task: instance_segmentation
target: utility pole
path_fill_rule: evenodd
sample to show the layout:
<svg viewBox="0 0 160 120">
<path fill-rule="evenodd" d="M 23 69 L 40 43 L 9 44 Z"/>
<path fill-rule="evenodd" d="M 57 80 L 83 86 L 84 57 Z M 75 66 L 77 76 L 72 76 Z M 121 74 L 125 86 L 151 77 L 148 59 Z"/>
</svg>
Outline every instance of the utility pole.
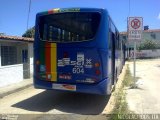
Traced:
<svg viewBox="0 0 160 120">
<path fill-rule="evenodd" d="M 29 0 L 29 6 L 28 10 L 27 23 L 27 31 L 28 29 L 29 23 L 29 19 L 31 6 L 31 0 Z"/>
</svg>

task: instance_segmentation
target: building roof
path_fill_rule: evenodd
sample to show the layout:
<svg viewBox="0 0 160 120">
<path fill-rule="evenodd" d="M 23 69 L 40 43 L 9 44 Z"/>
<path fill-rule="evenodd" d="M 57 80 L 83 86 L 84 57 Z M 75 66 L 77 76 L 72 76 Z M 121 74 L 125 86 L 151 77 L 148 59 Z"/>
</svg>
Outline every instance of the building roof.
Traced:
<svg viewBox="0 0 160 120">
<path fill-rule="evenodd" d="M 156 32 L 160 32 L 160 29 L 150 29 L 148 30 L 143 30 L 143 32 L 148 33 Z M 126 35 L 127 34 L 126 30 L 125 32 L 120 32 L 121 35 Z"/>
<path fill-rule="evenodd" d="M 32 38 L 22 37 L 16 36 L 12 36 L 0 35 L 0 40 L 5 40 L 16 41 L 29 42 L 33 42 L 35 40 Z"/>
<path fill-rule="evenodd" d="M 160 29 L 155 29 L 149 30 L 151 29 L 147 30 L 144 30 L 144 32 L 160 32 Z"/>
<path fill-rule="evenodd" d="M 128 33 L 126 32 L 120 32 L 121 35 L 126 35 Z"/>
</svg>

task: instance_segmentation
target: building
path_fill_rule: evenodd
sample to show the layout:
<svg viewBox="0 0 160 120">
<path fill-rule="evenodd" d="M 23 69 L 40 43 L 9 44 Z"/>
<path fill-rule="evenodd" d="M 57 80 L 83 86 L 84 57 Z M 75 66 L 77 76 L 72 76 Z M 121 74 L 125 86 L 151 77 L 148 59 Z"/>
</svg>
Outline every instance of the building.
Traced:
<svg viewBox="0 0 160 120">
<path fill-rule="evenodd" d="M 142 39 L 137 41 L 137 45 L 138 47 L 143 43 L 146 41 L 150 41 L 154 43 L 156 47 L 156 49 L 152 50 L 154 49 L 150 49 L 137 51 L 137 57 L 160 57 L 160 29 L 151 29 L 153 30 L 148 29 L 147 30 L 143 30 L 142 35 Z M 133 48 L 134 45 L 133 42 L 128 40 L 127 36 L 127 32 L 121 32 L 120 35 L 120 39 L 121 39 L 125 41 L 126 41 L 126 45 L 128 50 L 127 55 L 128 56 L 129 56 L 133 53 L 130 52 Z"/>
<path fill-rule="evenodd" d="M 160 42 L 160 29 L 154 29 L 150 30 L 143 30 L 142 37 L 143 38 L 139 41 L 144 42 L 146 40 L 150 40 L 154 41 L 159 44 Z M 127 41 L 127 32 L 120 32 L 120 38 L 123 40 Z"/>
<path fill-rule="evenodd" d="M 18 37 L 12 36 L 8 36 L 0 35 L 0 87 L 1 87 L 12 84 L 12 83 L 16 83 L 28 78 L 32 77 L 33 73 L 33 40 L 32 38 Z"/>
<path fill-rule="evenodd" d="M 160 29 L 156 29 L 154 30 L 144 30 L 143 33 L 143 40 L 152 40 L 158 42 L 156 43 L 160 43 Z"/>
</svg>

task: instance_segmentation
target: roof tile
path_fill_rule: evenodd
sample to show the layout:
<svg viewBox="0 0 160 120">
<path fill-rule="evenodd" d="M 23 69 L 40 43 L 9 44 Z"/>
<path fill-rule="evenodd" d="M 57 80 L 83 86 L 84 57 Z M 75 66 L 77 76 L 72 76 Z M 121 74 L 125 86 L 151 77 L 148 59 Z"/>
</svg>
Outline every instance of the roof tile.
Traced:
<svg viewBox="0 0 160 120">
<path fill-rule="evenodd" d="M 6 35 L 8 36 L 4 35 L 0 35 L 0 39 L 11 40 L 15 41 L 19 41 L 32 42 L 34 41 L 34 38 L 21 37 L 17 36 L 10 36 Z"/>
</svg>

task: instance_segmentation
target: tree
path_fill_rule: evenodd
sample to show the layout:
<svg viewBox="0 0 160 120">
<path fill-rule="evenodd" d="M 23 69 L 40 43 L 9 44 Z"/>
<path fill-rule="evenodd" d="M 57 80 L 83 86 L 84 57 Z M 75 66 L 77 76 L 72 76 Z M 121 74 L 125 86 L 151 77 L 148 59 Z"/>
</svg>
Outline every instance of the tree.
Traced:
<svg viewBox="0 0 160 120">
<path fill-rule="evenodd" d="M 149 50 L 156 49 L 157 48 L 156 43 L 152 40 L 147 40 L 147 39 L 139 45 L 138 49 L 141 50 L 148 50 L 151 49 Z"/>
<path fill-rule="evenodd" d="M 24 37 L 34 38 L 35 31 L 35 27 L 33 27 L 29 29 L 21 36 Z"/>
<path fill-rule="evenodd" d="M 5 33 L 0 33 L 1 36 L 5 35 Z"/>
</svg>

